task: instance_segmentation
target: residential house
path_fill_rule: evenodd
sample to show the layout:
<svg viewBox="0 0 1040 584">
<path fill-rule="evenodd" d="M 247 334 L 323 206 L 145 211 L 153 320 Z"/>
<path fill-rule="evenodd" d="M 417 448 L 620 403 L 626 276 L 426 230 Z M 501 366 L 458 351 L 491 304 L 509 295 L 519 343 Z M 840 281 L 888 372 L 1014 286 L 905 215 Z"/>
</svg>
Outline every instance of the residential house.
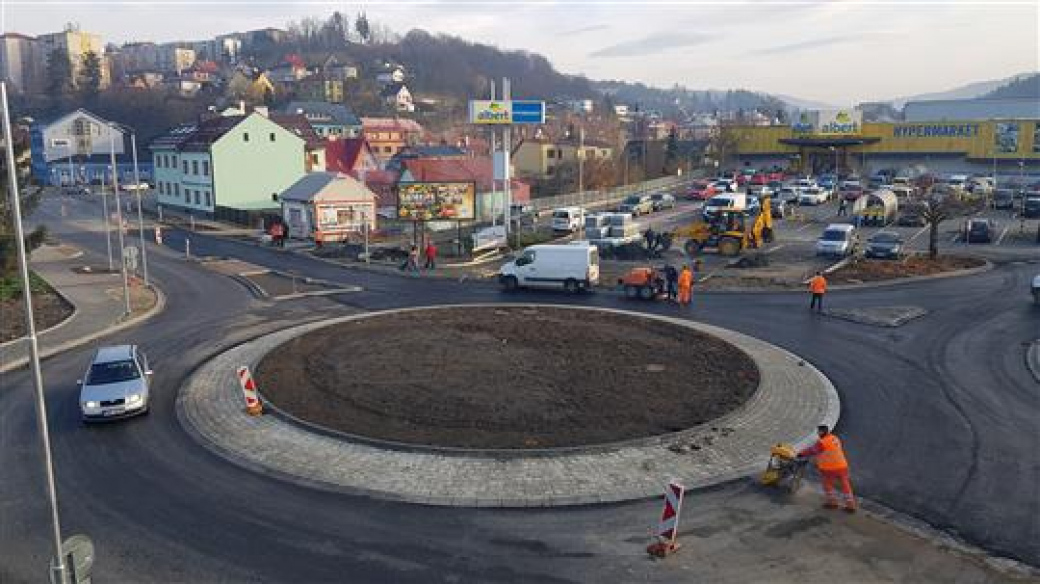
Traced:
<svg viewBox="0 0 1040 584">
<path fill-rule="evenodd" d="M 503 181 L 495 181 L 494 176 L 492 159 L 488 157 L 475 158 L 407 159 L 403 161 L 404 167 L 398 183 L 444 182 L 474 182 L 476 191 L 476 219 L 481 222 L 498 218 L 503 214 L 505 197 Z M 530 188 L 528 184 L 518 179 L 512 179 L 510 183 L 511 187 L 511 198 L 514 203 L 526 203 L 530 201 Z"/>
<path fill-rule="evenodd" d="M 363 181 L 368 173 L 381 169 L 381 165 L 370 146 L 364 138 L 346 138 L 348 139 L 330 140 L 326 143 L 326 171 L 348 174 Z"/>
<path fill-rule="evenodd" d="M 402 83 L 395 83 L 384 87 L 380 94 L 381 97 L 387 105 L 396 111 L 401 112 L 415 112 L 415 105 L 411 94 L 407 87 Z"/>
<path fill-rule="evenodd" d="M 279 114 L 275 113 L 268 116 L 271 120 L 305 140 L 305 167 L 307 172 L 321 172 L 326 170 L 326 141 L 316 133 L 306 117 L 300 114 Z"/>
<path fill-rule="evenodd" d="M 613 158 L 613 148 L 608 144 L 593 140 L 554 140 L 530 138 L 521 141 L 512 151 L 511 161 L 517 175 L 535 178 L 545 178 L 553 176 L 560 165 L 575 163 L 581 158 L 586 161 Z"/>
<path fill-rule="evenodd" d="M 359 76 L 358 66 L 340 62 L 334 55 L 330 55 L 320 66 L 321 72 L 326 78 L 346 82 L 352 79 L 357 79 Z"/>
<path fill-rule="evenodd" d="M 444 144 L 436 144 L 432 145 L 410 145 L 403 148 L 387 162 L 387 168 L 398 171 L 402 171 L 404 160 L 421 158 L 426 159 L 440 159 L 465 158 L 470 156 L 466 151 L 461 148 Z"/>
<path fill-rule="evenodd" d="M 302 100 L 341 104 L 344 100 L 344 81 L 331 79 L 322 73 L 318 73 L 296 82 L 293 91 L 295 97 Z"/>
<path fill-rule="evenodd" d="M 362 132 L 365 139 L 371 146 L 377 157 L 384 163 L 407 146 L 416 144 L 420 141 L 423 131 L 422 127 L 415 121 L 401 118 L 362 118 Z"/>
<path fill-rule="evenodd" d="M 5 33 L 0 36 L 0 80 L 7 82 L 9 90 L 13 93 L 28 94 L 37 94 L 43 91 L 46 78 L 46 56 L 43 52 L 42 45 L 36 38 L 16 33 Z"/>
<path fill-rule="evenodd" d="M 30 127 L 33 179 L 43 184 L 59 185 L 66 184 L 100 182 L 104 176 L 107 183 L 111 181 L 111 152 L 115 154 L 118 178 L 121 183 L 133 181 L 133 169 L 130 143 L 131 130 L 117 123 L 102 118 L 82 108 L 49 121 L 37 121 Z M 142 179 L 148 179 L 152 173 L 151 162 L 147 158 L 139 161 L 138 170 Z"/>
<path fill-rule="evenodd" d="M 155 170 L 156 193 L 160 205 L 220 218 L 235 217 L 234 210 L 258 210 L 278 208 L 278 195 L 305 174 L 305 139 L 257 112 L 246 115 L 217 116 L 202 120 L 198 123 L 175 128 L 152 143 L 151 147 Z"/>
<path fill-rule="evenodd" d="M 174 73 L 179 75 L 193 65 L 195 61 L 195 50 L 181 47 L 175 44 L 164 44 L 160 45 L 150 42 L 138 42 L 136 43 L 127 43 L 109 55 L 113 78 L 121 79 L 135 72 L 142 71 L 155 71 L 163 73 Z"/>
<path fill-rule="evenodd" d="M 389 64 L 384 64 L 384 70 L 377 75 L 376 80 L 385 85 L 402 84 L 405 79 L 405 73 L 403 67 Z"/>
<path fill-rule="evenodd" d="M 280 194 L 282 216 L 288 228 L 288 238 L 312 239 L 319 244 L 346 240 L 351 236 L 374 230 L 377 226 L 376 207 L 376 195 L 361 182 L 349 175 L 333 172 L 313 172 L 302 177 Z"/>
<path fill-rule="evenodd" d="M 105 57 L 104 45 L 100 35 L 83 32 L 74 27 L 70 26 L 61 32 L 40 35 L 36 38 L 41 44 L 40 49 L 45 63 L 55 51 L 68 59 L 71 66 L 73 86 L 78 86 L 83 72 L 83 62 L 85 54 L 93 52 L 101 61 L 101 88 L 107 87 L 110 82 L 110 69 L 108 61 Z"/>
<path fill-rule="evenodd" d="M 361 135 L 362 129 L 362 122 L 346 105 L 316 101 L 293 101 L 286 105 L 282 111 L 288 114 L 301 114 L 307 119 L 319 136 L 329 139 L 348 138 L 355 138 Z"/>
</svg>

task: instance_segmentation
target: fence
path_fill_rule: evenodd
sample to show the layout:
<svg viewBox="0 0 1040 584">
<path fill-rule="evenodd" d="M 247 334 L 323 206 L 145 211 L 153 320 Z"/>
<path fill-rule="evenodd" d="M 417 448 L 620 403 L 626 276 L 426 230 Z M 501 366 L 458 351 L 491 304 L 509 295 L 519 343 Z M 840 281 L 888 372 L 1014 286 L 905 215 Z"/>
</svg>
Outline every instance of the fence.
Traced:
<svg viewBox="0 0 1040 584">
<path fill-rule="evenodd" d="M 680 177 L 670 176 L 639 183 L 624 185 L 605 190 L 587 191 L 559 195 L 551 197 L 537 198 L 531 200 L 532 211 L 540 212 L 562 207 L 579 206 L 583 207 L 606 206 L 618 203 L 628 196 L 633 194 L 653 191 L 658 189 L 674 187 L 691 179 L 694 175 Z"/>
</svg>

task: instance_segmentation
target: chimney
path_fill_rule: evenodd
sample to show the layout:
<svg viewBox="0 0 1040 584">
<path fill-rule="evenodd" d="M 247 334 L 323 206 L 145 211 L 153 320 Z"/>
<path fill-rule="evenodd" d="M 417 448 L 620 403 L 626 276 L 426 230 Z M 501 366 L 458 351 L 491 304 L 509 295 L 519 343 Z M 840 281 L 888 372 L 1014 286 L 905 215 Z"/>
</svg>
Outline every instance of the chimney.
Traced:
<svg viewBox="0 0 1040 584">
<path fill-rule="evenodd" d="M 254 112 L 264 117 L 269 117 L 269 111 L 267 106 L 254 106 L 253 109 Z"/>
</svg>

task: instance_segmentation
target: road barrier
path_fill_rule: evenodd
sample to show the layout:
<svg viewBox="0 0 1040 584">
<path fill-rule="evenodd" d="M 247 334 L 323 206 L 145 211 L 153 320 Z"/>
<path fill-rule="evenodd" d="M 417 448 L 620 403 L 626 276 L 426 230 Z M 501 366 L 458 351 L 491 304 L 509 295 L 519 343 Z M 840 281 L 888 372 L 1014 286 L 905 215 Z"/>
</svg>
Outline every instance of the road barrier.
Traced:
<svg viewBox="0 0 1040 584">
<path fill-rule="evenodd" d="M 669 176 L 638 183 L 621 186 L 605 190 L 586 191 L 566 194 L 549 197 L 532 198 L 530 204 L 534 212 L 541 212 L 563 207 L 578 206 L 584 207 L 607 206 L 618 203 L 629 195 L 640 193 L 646 193 L 660 189 L 671 188 L 689 181 L 696 176 L 689 175 L 681 177 Z"/>
<path fill-rule="evenodd" d="M 647 547 L 647 551 L 650 555 L 662 558 L 678 550 L 680 546 L 678 542 L 678 524 L 685 491 L 684 486 L 676 480 L 672 480 L 666 487 L 664 497 L 664 506 L 660 520 L 654 534 L 656 541 Z"/>
<path fill-rule="evenodd" d="M 244 397 L 246 405 L 246 411 L 249 415 L 256 416 L 263 414 L 263 406 L 254 381 L 248 367 L 242 366 L 237 369 L 237 374 Z"/>
</svg>

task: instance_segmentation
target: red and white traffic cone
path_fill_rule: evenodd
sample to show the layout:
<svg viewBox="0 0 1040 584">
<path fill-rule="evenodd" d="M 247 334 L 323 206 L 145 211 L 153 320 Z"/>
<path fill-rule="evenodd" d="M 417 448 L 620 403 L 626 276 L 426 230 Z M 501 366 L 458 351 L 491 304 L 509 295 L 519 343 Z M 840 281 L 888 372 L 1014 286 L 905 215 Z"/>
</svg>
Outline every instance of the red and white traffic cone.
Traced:
<svg viewBox="0 0 1040 584">
<path fill-rule="evenodd" d="M 248 367 L 243 366 L 238 368 L 237 373 L 242 390 L 246 405 L 246 412 L 252 416 L 260 416 L 263 412 L 263 406 L 254 381 Z"/>
<path fill-rule="evenodd" d="M 668 485 L 665 491 L 664 507 L 661 518 L 654 535 L 656 541 L 647 547 L 647 552 L 651 555 L 659 558 L 663 558 L 677 551 L 680 547 L 678 540 L 678 525 L 684 494 L 684 486 L 676 480 L 672 480 Z"/>
</svg>

